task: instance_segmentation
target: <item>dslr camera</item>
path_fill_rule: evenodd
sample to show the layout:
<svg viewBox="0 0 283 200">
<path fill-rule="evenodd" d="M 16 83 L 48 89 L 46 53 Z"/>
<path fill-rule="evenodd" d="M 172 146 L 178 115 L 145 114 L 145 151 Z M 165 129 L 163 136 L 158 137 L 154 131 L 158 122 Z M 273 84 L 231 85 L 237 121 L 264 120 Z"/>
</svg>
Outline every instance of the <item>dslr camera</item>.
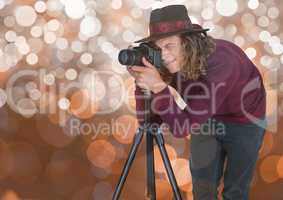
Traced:
<svg viewBox="0 0 283 200">
<path fill-rule="evenodd" d="M 135 47 L 131 47 L 127 49 L 124 49 L 119 52 L 118 61 L 119 59 L 120 64 L 130 66 L 136 65 L 140 66 L 144 66 L 143 62 L 142 61 L 142 57 L 144 57 L 153 65 L 157 68 L 161 68 L 162 66 L 162 62 L 161 51 L 162 50 L 157 47 L 149 43 L 141 43 L 139 46 Z"/>
</svg>

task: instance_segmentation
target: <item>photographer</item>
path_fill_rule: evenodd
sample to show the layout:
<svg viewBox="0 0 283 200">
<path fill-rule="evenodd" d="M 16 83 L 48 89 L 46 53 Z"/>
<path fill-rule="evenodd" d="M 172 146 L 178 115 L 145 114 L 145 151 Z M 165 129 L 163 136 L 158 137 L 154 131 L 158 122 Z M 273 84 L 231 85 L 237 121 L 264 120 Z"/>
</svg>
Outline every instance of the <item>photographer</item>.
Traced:
<svg viewBox="0 0 283 200">
<path fill-rule="evenodd" d="M 192 25 L 186 9 L 183 5 L 172 5 L 151 11 L 149 28 L 151 36 L 136 42 L 145 42 L 150 43 L 161 49 L 162 58 L 164 69 L 158 69 L 143 57 L 142 61 L 144 66 L 128 66 L 128 71 L 136 80 L 137 117 L 141 124 L 143 120 L 143 98 L 143 89 L 149 90 L 152 94 L 152 110 L 155 115 L 152 119 L 159 123 L 166 123 L 175 137 L 185 137 L 189 134 L 191 135 L 190 156 L 190 166 L 192 177 L 194 200 L 208 200 L 217 199 L 217 189 L 221 178 L 224 173 L 224 189 L 222 195 L 224 200 L 248 200 L 249 188 L 258 156 L 258 152 L 262 143 L 265 130 L 265 112 L 266 96 L 262 78 L 256 67 L 239 47 L 228 41 L 212 38 L 205 33 L 209 30 L 197 25 Z M 224 160 L 226 160 L 226 164 L 224 169 Z"/>
</svg>

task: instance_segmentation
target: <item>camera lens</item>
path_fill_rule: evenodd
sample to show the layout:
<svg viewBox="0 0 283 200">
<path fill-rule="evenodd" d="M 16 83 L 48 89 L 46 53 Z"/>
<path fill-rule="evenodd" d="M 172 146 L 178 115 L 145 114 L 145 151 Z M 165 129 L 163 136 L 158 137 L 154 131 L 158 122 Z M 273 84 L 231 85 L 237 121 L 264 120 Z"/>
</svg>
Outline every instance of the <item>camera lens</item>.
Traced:
<svg viewBox="0 0 283 200">
<path fill-rule="evenodd" d="M 135 50 L 131 49 L 123 49 L 125 50 L 121 50 L 118 57 L 119 62 L 123 65 L 131 66 L 134 65 L 143 65 L 142 60 L 142 52 L 140 51 Z"/>
</svg>

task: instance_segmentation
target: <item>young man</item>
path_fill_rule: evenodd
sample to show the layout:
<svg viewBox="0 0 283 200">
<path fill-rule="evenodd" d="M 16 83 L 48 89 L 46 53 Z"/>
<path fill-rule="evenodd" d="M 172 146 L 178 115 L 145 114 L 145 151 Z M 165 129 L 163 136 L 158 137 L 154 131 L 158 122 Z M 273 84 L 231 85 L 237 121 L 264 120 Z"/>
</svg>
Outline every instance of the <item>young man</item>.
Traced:
<svg viewBox="0 0 283 200">
<path fill-rule="evenodd" d="M 137 42 L 151 42 L 161 49 L 164 69 L 160 71 L 143 57 L 144 66 L 132 66 L 127 68 L 136 81 L 137 115 L 139 122 L 143 122 L 143 112 L 142 90 L 146 89 L 152 91 L 152 109 L 155 115 L 152 120 L 159 123 L 164 123 L 168 125 L 173 135 L 177 137 L 184 137 L 191 133 L 190 166 L 192 177 L 194 200 L 210 200 L 217 199 L 217 190 L 220 179 L 224 174 L 224 189 L 222 195 L 224 200 L 248 200 L 249 187 L 264 134 L 265 130 L 265 112 L 266 96 L 262 79 L 258 70 L 241 49 L 232 43 L 224 40 L 216 39 L 206 35 L 207 28 L 202 30 L 201 26 L 192 24 L 185 7 L 181 5 L 173 5 L 152 11 L 150 19 L 150 36 Z M 224 168 L 224 159 L 227 160 Z"/>
</svg>

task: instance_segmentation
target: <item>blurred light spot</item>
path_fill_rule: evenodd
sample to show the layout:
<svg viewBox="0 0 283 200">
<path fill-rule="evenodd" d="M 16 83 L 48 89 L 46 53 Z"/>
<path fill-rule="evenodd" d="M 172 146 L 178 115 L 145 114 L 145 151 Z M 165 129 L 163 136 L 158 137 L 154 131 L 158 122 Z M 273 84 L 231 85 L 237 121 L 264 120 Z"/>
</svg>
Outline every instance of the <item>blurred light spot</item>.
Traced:
<svg viewBox="0 0 283 200">
<path fill-rule="evenodd" d="M 282 65 L 283 63 L 283 56 L 282 54 L 280 59 L 281 63 Z"/>
<path fill-rule="evenodd" d="M 101 43 L 101 47 L 102 51 L 108 54 L 111 54 L 113 51 L 113 44 L 107 41 Z"/>
<path fill-rule="evenodd" d="M 222 38 L 224 35 L 224 30 L 222 26 L 216 25 L 212 25 L 213 29 L 212 27 L 210 33 L 213 37 L 219 38 Z"/>
<path fill-rule="evenodd" d="M 52 16 L 52 14 L 53 14 L 62 10 L 63 8 L 63 6 L 60 1 L 56 0 L 48 0 L 46 3 L 47 8 L 48 12 L 48 14 Z M 56 14 L 55 15 L 56 17 Z"/>
<path fill-rule="evenodd" d="M 192 179 L 189 166 L 189 161 L 186 159 L 179 158 L 173 161 L 172 162 L 172 166 L 178 185 L 182 188 L 186 188 L 190 183 L 191 185 Z M 168 181 L 168 176 L 166 176 L 166 177 Z"/>
<path fill-rule="evenodd" d="M 35 104 L 31 99 L 27 98 L 22 98 L 24 99 L 20 99 L 17 103 L 17 109 L 19 113 L 20 114 L 25 117 L 28 118 L 32 117 L 35 113 L 36 115 L 37 109 Z"/>
<path fill-rule="evenodd" d="M 64 110 L 59 109 L 58 105 L 58 101 L 56 102 L 55 103 L 54 108 L 56 109 L 50 113 L 49 113 L 47 117 L 48 117 L 49 121 L 55 125 L 56 125 L 61 128 L 62 126 L 63 128 L 66 124 L 67 119 L 68 121 L 68 114 L 70 113 L 68 113 Z M 62 134 L 63 134 L 69 137 L 74 137 L 74 135 L 70 135 L 63 130 Z M 62 131 L 61 129 L 60 131 Z"/>
<path fill-rule="evenodd" d="M 4 19 L 4 25 L 7 27 L 11 27 L 15 26 L 16 21 L 15 20 L 14 16 L 6 16 Z"/>
<path fill-rule="evenodd" d="M 136 133 L 138 126 L 138 122 L 136 118 L 132 116 L 128 115 L 122 115 L 115 120 L 115 131 L 113 134 L 114 138 L 119 142 L 123 144 L 129 144 L 132 142 L 133 138 Z"/>
<path fill-rule="evenodd" d="M 122 17 L 122 18 L 121 22 L 124 27 L 127 28 L 131 27 L 133 25 L 133 21 L 131 17 L 127 16 L 126 16 Z"/>
<path fill-rule="evenodd" d="M 31 52 L 28 56 L 27 54 L 26 60 L 28 64 L 33 65 L 34 65 L 38 63 L 38 56 L 36 54 L 32 53 Z"/>
<path fill-rule="evenodd" d="M 151 8 L 151 7 L 155 1 L 153 0 L 144 0 L 142 1 L 138 0 L 134 0 L 135 4 L 140 8 L 143 9 L 147 9 Z"/>
<path fill-rule="evenodd" d="M 163 161 L 162 157 L 160 153 L 159 148 L 157 145 L 154 145 L 154 157 L 155 161 L 154 159 L 155 168 L 156 172 L 161 173 L 166 173 L 166 172 Z M 169 159 L 171 162 L 176 159 L 177 159 L 177 155 L 176 151 L 171 145 L 167 144 L 165 144 L 165 146 Z"/>
<path fill-rule="evenodd" d="M 57 31 L 58 30 L 60 26 L 60 22 L 56 19 L 54 19 L 50 20 L 47 24 L 47 27 L 49 31 Z"/>
<path fill-rule="evenodd" d="M 25 38 L 21 36 L 17 37 L 17 38 L 15 42 L 16 47 L 17 46 L 19 53 L 22 53 L 20 54 L 25 55 L 29 53 L 30 52 L 30 48 L 28 44 L 27 43 Z"/>
<path fill-rule="evenodd" d="M 68 46 L 68 40 L 64 38 L 57 38 L 56 43 L 56 47 L 59 49 L 63 50 L 67 48 Z"/>
<path fill-rule="evenodd" d="M 0 10 L 4 8 L 5 6 L 5 1 L 1 0 L 0 3 Z"/>
<path fill-rule="evenodd" d="M 77 41 L 73 41 L 71 45 L 71 48 L 73 52 L 80 53 L 83 51 L 83 45 L 81 41 L 75 40 Z"/>
<path fill-rule="evenodd" d="M 101 31 L 102 26 L 100 20 L 98 18 L 94 17 L 87 16 L 81 21 L 80 28 L 80 32 L 89 37 L 92 37 L 98 35 Z"/>
<path fill-rule="evenodd" d="M 81 32 L 79 32 L 78 35 L 79 40 L 84 42 L 88 41 L 90 37 L 85 35 Z"/>
<path fill-rule="evenodd" d="M 76 79 L 77 77 L 77 71 L 74 69 L 69 69 L 65 72 L 65 76 L 67 80 L 71 80 L 71 81 Z"/>
<path fill-rule="evenodd" d="M 271 151 L 273 147 L 274 143 L 274 141 L 273 134 L 269 132 L 265 132 L 267 133 L 265 134 L 263 142 L 259 152 L 259 157 L 262 158 L 269 154 Z"/>
<path fill-rule="evenodd" d="M 71 101 L 70 110 L 73 114 L 79 118 L 83 119 L 87 119 L 90 118 L 95 115 L 98 109 L 98 103 L 94 100 L 92 99 L 90 94 L 89 93 L 86 89 L 82 90 L 79 90 L 74 93 L 71 97 Z"/>
<path fill-rule="evenodd" d="M 256 49 L 252 48 L 247 48 L 245 51 L 246 55 L 251 59 L 254 59 L 256 57 L 257 53 Z"/>
<path fill-rule="evenodd" d="M 116 24 L 112 24 L 108 27 L 107 28 L 107 34 L 111 35 L 113 37 L 118 35 L 119 34 L 120 34 L 122 28 L 120 27 Z"/>
<path fill-rule="evenodd" d="M 33 53 L 40 53 L 40 52 L 44 47 L 43 41 L 41 39 L 37 38 L 30 38 L 27 43 L 29 43 L 31 50 Z"/>
<path fill-rule="evenodd" d="M 211 20 L 213 17 L 214 13 L 212 8 L 207 8 L 203 9 L 203 11 L 201 13 L 202 18 L 203 16 L 203 19 L 207 20 Z"/>
<path fill-rule="evenodd" d="M 89 146 L 87 150 L 87 155 L 88 159 L 93 165 L 97 167 L 104 168 L 110 167 L 115 160 L 116 156 L 116 151 L 113 145 L 105 140 L 94 140 Z"/>
<path fill-rule="evenodd" d="M 83 64 L 88 65 L 92 63 L 93 59 L 92 54 L 88 53 L 85 53 L 81 55 L 80 60 Z"/>
<path fill-rule="evenodd" d="M 5 34 L 5 39 L 9 42 L 14 42 L 16 40 L 17 36 L 16 32 L 12 31 L 7 31 Z"/>
<path fill-rule="evenodd" d="M 6 104 L 7 100 L 7 96 L 5 91 L 1 88 L 0 89 L 0 109 L 2 107 Z"/>
<path fill-rule="evenodd" d="M 12 190 L 6 190 L 1 196 L 1 200 L 19 200 L 21 199 L 18 194 L 14 191 Z"/>
<path fill-rule="evenodd" d="M 64 110 L 68 110 L 70 106 L 70 101 L 66 98 L 62 98 L 58 101 L 58 105 L 60 109 Z"/>
<path fill-rule="evenodd" d="M 153 10 L 154 9 L 161 8 L 169 5 L 182 4 L 186 1 L 184 0 L 164 0 L 162 1 L 157 1 L 153 2 L 151 6 Z"/>
<path fill-rule="evenodd" d="M 89 73 L 83 76 L 81 80 L 83 87 L 87 89 L 91 99 L 95 101 L 99 101 L 104 99 L 106 94 L 106 89 L 104 84 L 100 78 L 98 77 L 96 73 L 92 72 Z"/>
<path fill-rule="evenodd" d="M 259 37 L 261 41 L 266 42 L 270 40 L 271 36 L 271 34 L 267 31 L 261 31 Z"/>
<path fill-rule="evenodd" d="M 121 103 L 120 99 L 116 98 L 115 99 L 111 98 L 109 101 L 109 104 L 112 109 L 113 107 L 113 110 L 117 109 L 121 104 Z"/>
<path fill-rule="evenodd" d="M 47 115 L 42 115 L 36 118 L 37 131 L 45 143 L 49 144 L 55 147 L 64 147 L 68 145 L 73 141 L 75 137 L 71 137 L 69 134 L 65 134 L 61 127 L 57 125 L 59 124 L 63 124 L 66 120 L 67 122 L 67 116 L 66 111 L 59 110 L 57 106 L 57 98 L 54 94 L 49 92 L 50 93 L 44 93 L 41 97 L 41 109 L 45 111 L 44 113 L 49 113 L 48 117 Z M 51 121 L 52 123 L 49 122 Z"/>
<path fill-rule="evenodd" d="M 260 63 L 264 66 L 266 67 L 271 65 L 272 61 L 271 57 L 266 55 L 264 56 L 262 56 L 260 60 Z"/>
<path fill-rule="evenodd" d="M 278 180 L 279 178 L 277 171 L 277 166 L 280 159 L 280 156 L 274 155 L 272 155 L 265 158 L 260 165 L 260 170 L 259 168 L 261 178 L 267 183 L 272 183 Z"/>
<path fill-rule="evenodd" d="M 36 12 L 41 13 L 45 12 L 47 8 L 46 3 L 43 1 L 36 1 L 35 5 L 34 3 L 34 7 L 36 11 Z"/>
<path fill-rule="evenodd" d="M 46 32 L 44 35 L 44 40 L 47 44 L 51 44 L 55 42 L 56 40 L 56 34 L 53 32 Z"/>
<path fill-rule="evenodd" d="M 228 36 L 233 36 L 237 33 L 237 29 L 236 25 L 232 24 L 230 24 L 226 26 L 225 30 L 225 34 L 230 35 Z"/>
<path fill-rule="evenodd" d="M 131 16 L 135 18 L 139 18 L 142 17 L 143 13 L 141 9 L 139 8 L 135 7 L 131 9 Z"/>
<path fill-rule="evenodd" d="M 112 8 L 117 10 L 121 8 L 122 6 L 122 0 L 112 0 L 111 6 Z"/>
<path fill-rule="evenodd" d="M 55 83 L 55 79 L 54 75 L 50 73 L 51 74 L 48 74 L 44 76 L 44 80 L 43 80 L 46 85 L 50 85 L 50 86 L 54 84 Z"/>
<path fill-rule="evenodd" d="M 68 116 L 63 126 L 63 133 L 64 131 L 65 135 L 67 135 L 71 137 L 73 137 L 80 136 L 81 134 L 80 128 L 82 124 L 81 120 L 72 115 L 70 116 Z M 86 147 L 84 146 L 83 148 L 85 149 Z"/>
<path fill-rule="evenodd" d="M 269 25 L 270 21 L 269 21 L 268 17 L 264 16 L 263 16 L 259 17 L 259 18 L 257 22 L 259 26 L 264 27 L 270 26 Z"/>
<path fill-rule="evenodd" d="M 34 10 L 31 6 L 19 6 L 15 11 L 16 22 L 20 25 L 26 27 L 28 27 L 32 25 L 35 21 L 37 17 L 37 15 Z"/>
<path fill-rule="evenodd" d="M 32 89 L 28 91 L 29 95 L 29 96 L 31 99 L 36 101 L 40 99 L 41 95 L 41 92 L 37 89 Z"/>
<path fill-rule="evenodd" d="M 200 24 L 200 23 L 196 16 L 189 16 L 191 20 L 192 23 L 196 24 Z"/>
<path fill-rule="evenodd" d="M 230 16 L 234 15 L 237 12 L 238 8 L 238 4 L 236 0 L 217 0 L 216 5 L 216 9 L 219 14 L 223 16 Z"/>
<path fill-rule="evenodd" d="M 255 9 L 259 6 L 259 4 L 258 0 L 249 0 L 248 5 L 249 8 L 254 10 Z"/>
<path fill-rule="evenodd" d="M 244 26 L 249 28 L 255 25 L 255 16 L 249 13 L 245 13 L 241 18 L 241 22 Z"/>
<path fill-rule="evenodd" d="M 127 30 L 125 31 L 124 31 L 122 36 L 124 41 L 131 43 L 135 40 L 135 35 L 132 31 L 128 30 Z"/>
<path fill-rule="evenodd" d="M 58 50 L 57 53 L 57 57 L 59 60 L 60 61 L 63 63 L 65 63 L 69 62 L 73 59 L 74 55 L 74 54 L 71 49 L 68 48 L 63 50 Z"/>
<path fill-rule="evenodd" d="M 42 28 L 39 26 L 33 26 L 30 31 L 31 35 L 36 38 L 40 37 L 42 34 Z"/>
<path fill-rule="evenodd" d="M 279 17 L 280 13 L 279 9 L 276 7 L 272 7 L 268 9 L 268 17 L 272 19 L 275 19 Z"/>
<path fill-rule="evenodd" d="M 238 37 L 237 35 L 234 39 L 234 41 L 237 45 L 241 47 L 245 44 L 245 40 L 243 36 L 238 35 Z"/>
<path fill-rule="evenodd" d="M 268 30 L 270 33 L 274 33 L 278 31 L 279 29 L 279 24 L 274 20 L 272 21 L 271 22 L 269 26 L 268 25 Z"/>
<path fill-rule="evenodd" d="M 173 196 L 172 189 L 170 184 L 167 180 L 161 179 L 157 178 L 159 179 L 156 179 L 156 191 L 157 199 L 174 199 Z"/>
<path fill-rule="evenodd" d="M 268 42 L 270 46 L 272 46 L 276 44 L 279 44 L 280 42 L 280 38 L 276 36 L 271 36 L 273 37 L 270 37 Z"/>
<path fill-rule="evenodd" d="M 260 3 L 258 7 L 254 10 L 254 13 L 258 16 L 264 16 L 266 14 L 267 8 L 265 4 L 264 3 Z"/>
<path fill-rule="evenodd" d="M 85 2 L 82 0 L 67 0 L 69 1 L 64 2 L 66 1 L 61 2 L 65 5 L 65 11 L 68 16 L 73 19 L 78 19 L 84 16 L 86 8 Z"/>
<path fill-rule="evenodd" d="M 136 111 L 136 105 L 135 94 L 135 90 L 136 86 L 135 85 L 135 81 L 133 77 L 130 77 L 126 79 L 124 83 L 126 90 L 126 95 L 127 95 L 125 99 L 127 104 L 130 106 L 131 111 L 137 112 Z"/>
</svg>

